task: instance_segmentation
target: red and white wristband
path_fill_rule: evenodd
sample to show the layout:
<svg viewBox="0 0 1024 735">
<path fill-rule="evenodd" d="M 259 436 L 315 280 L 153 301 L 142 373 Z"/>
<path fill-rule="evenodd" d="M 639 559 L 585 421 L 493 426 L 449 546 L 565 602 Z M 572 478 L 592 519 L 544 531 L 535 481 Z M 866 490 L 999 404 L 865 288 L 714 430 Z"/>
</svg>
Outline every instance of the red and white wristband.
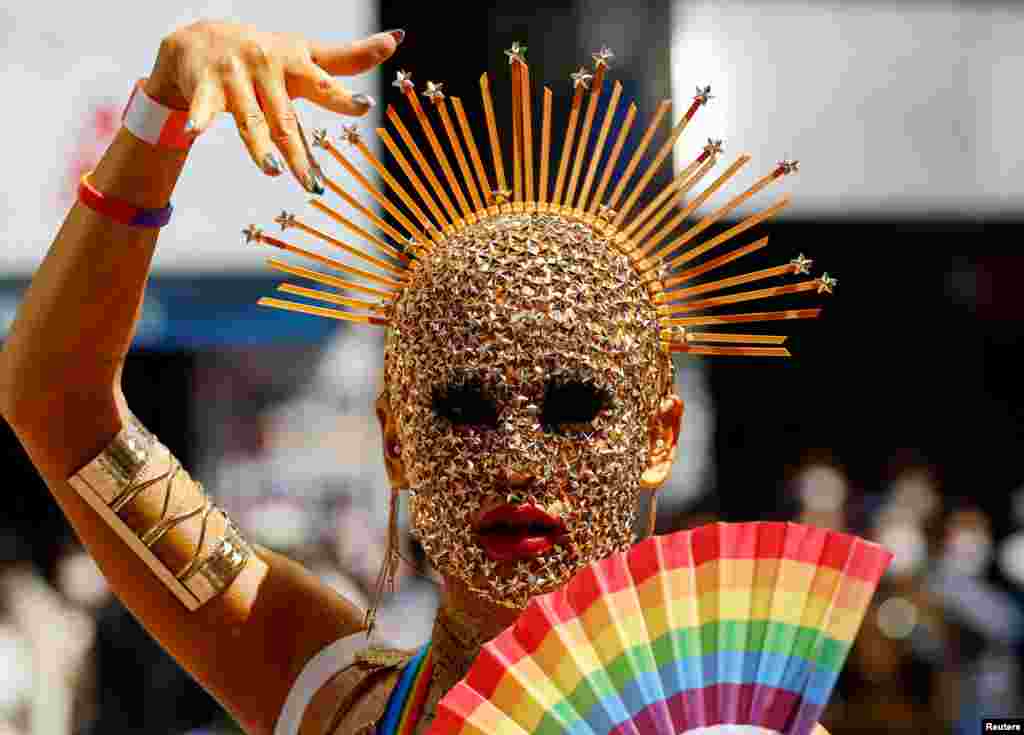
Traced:
<svg viewBox="0 0 1024 735">
<path fill-rule="evenodd" d="M 189 150 L 196 136 L 185 132 L 185 128 L 188 118 L 188 111 L 169 108 L 150 98 L 142 87 L 147 79 L 140 79 L 136 84 L 122 115 L 122 125 L 137 138 L 152 145 L 179 150 Z"/>
<path fill-rule="evenodd" d="M 122 125 L 135 137 L 152 145 L 177 150 L 188 150 L 192 144 L 195 136 L 184 131 L 189 112 L 169 108 L 155 101 L 146 94 L 143 88 L 146 79 L 140 79 L 136 83 L 122 115 Z M 157 228 L 165 226 L 170 220 L 173 210 L 170 204 L 161 208 L 143 208 L 105 194 L 96 189 L 91 183 L 88 172 L 80 179 L 77 201 L 112 220 L 131 226 Z"/>
</svg>

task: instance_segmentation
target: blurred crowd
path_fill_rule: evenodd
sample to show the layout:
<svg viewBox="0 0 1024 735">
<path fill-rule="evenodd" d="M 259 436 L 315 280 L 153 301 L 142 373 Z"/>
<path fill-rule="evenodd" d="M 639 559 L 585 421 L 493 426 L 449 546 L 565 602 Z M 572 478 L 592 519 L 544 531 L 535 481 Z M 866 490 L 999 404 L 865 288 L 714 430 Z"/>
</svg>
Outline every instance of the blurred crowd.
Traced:
<svg viewBox="0 0 1024 735">
<path fill-rule="evenodd" d="M 981 716 L 1010 716 L 1024 713 L 1022 663 L 1024 632 L 1024 487 L 1015 495 L 1014 532 L 996 539 L 991 517 L 942 486 L 938 468 L 923 462 L 894 459 L 891 474 L 879 480 L 877 493 L 855 487 L 833 454 L 810 451 L 785 477 L 784 517 L 868 537 L 891 549 L 895 557 L 873 600 L 823 722 L 833 735 L 909 732 L 976 733 Z M 289 378 L 304 387 L 284 392 L 261 383 L 260 373 L 279 377 L 299 362 L 293 354 L 219 354 L 197 371 L 197 406 L 208 407 L 197 415 L 198 475 L 253 540 L 292 556 L 356 604 L 370 605 L 386 541 L 386 486 L 373 402 L 378 386 L 374 375 L 379 346 L 362 334 L 342 333 L 337 342 L 308 357 L 313 367 Z M 49 570 L 30 564 L 14 536 L 5 537 L 0 574 L 0 735 L 85 735 L 91 733 L 225 735 L 242 731 L 162 650 L 111 595 L 91 558 L 73 541 L 65 542 Z M 376 641 L 410 648 L 427 639 L 438 599 L 436 582 L 402 519 L 402 561 L 395 592 L 383 598 Z M 715 513 L 697 512 L 699 494 L 690 490 L 661 507 L 657 531 L 665 533 L 724 518 L 740 520 L 740 510 L 718 502 Z"/>
</svg>

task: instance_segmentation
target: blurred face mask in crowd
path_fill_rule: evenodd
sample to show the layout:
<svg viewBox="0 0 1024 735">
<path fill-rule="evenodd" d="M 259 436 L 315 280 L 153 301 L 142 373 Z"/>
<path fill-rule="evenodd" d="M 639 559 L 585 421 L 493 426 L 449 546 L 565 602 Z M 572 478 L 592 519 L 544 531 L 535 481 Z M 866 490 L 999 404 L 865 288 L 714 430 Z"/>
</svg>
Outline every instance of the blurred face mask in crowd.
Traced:
<svg viewBox="0 0 1024 735">
<path fill-rule="evenodd" d="M 927 562 L 928 552 L 927 540 L 920 526 L 910 522 L 894 522 L 882 526 L 879 531 L 877 541 L 894 554 L 888 572 L 893 577 L 913 576 L 922 570 Z"/>
<path fill-rule="evenodd" d="M 477 596 L 507 607 L 522 607 L 531 596 L 558 587 L 585 564 L 629 547 L 642 479 L 650 488 L 661 484 L 672 463 L 682 409 L 679 399 L 666 394 L 671 382 L 670 360 L 660 351 L 658 317 L 644 285 L 627 260 L 614 254 L 587 226 L 553 217 L 529 223 L 528 218 L 507 217 L 469 228 L 446 245 L 447 253 L 424 264 L 396 304 L 395 322 L 403 326 L 389 331 L 386 354 L 386 405 L 395 422 L 391 437 L 385 420 L 386 453 L 400 463 L 408 490 L 412 531 L 440 573 L 463 581 Z"/>
<path fill-rule="evenodd" d="M 979 529 L 971 528 L 955 528 L 948 535 L 944 552 L 943 562 L 946 569 L 952 573 L 967 576 L 975 577 L 983 575 L 987 570 L 992 557 L 992 541 L 989 534 Z"/>
</svg>

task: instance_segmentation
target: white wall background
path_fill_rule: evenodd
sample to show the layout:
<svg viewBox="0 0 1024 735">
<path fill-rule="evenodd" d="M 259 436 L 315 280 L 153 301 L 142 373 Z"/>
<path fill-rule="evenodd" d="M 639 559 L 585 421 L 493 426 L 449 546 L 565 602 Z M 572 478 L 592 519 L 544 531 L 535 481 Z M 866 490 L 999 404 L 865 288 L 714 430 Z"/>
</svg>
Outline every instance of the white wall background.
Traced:
<svg viewBox="0 0 1024 735">
<path fill-rule="evenodd" d="M 0 192 L 0 275 L 27 275 L 36 269 L 71 204 L 64 196 L 70 160 L 90 134 L 90 120 L 97 105 L 115 103 L 119 114 L 135 80 L 150 72 L 161 38 L 177 27 L 203 17 L 241 20 L 268 29 L 303 33 L 317 40 L 347 42 L 378 32 L 374 0 L 319 2 L 297 9 L 294 4 L 224 0 L 182 4 L 105 0 L 89 3 L 52 3 L 12 0 L 0 10 L 0 87 L 4 92 L 4 112 L 0 125 L 6 145 L 3 156 L 6 184 Z M 311 222 L 322 217 L 306 204 L 306 194 L 290 174 L 271 180 L 253 165 L 229 117 L 224 114 L 196 145 L 172 201 L 176 208 L 172 223 L 161 236 L 155 262 L 156 271 L 263 271 L 264 252 L 243 244 L 239 230 L 252 221 L 273 229 L 273 217 L 284 208 L 309 215 Z M 343 119 L 302 100 L 296 104 L 307 133 L 320 126 L 337 136 Z M 350 89 L 378 96 L 376 72 L 347 80 Z M 319 156 L 326 173 L 342 183 L 346 180 L 337 166 Z M 378 123 L 373 113 L 359 124 L 368 133 Z"/>
<path fill-rule="evenodd" d="M 676 152 L 676 162 L 689 161 L 708 136 L 725 138 L 726 155 L 718 171 L 739 152 L 748 151 L 755 157 L 728 192 L 738 192 L 785 156 L 801 159 L 801 173 L 781 186 L 796 195 L 787 215 L 923 216 L 1016 213 L 1024 212 L 1024 138 L 1019 133 L 1019 119 L 1024 110 L 1020 90 L 1024 72 L 1024 3 L 1007 3 L 1004 8 L 955 2 L 800 2 L 753 0 L 676 0 L 672 65 L 676 118 L 688 106 L 696 85 L 710 83 L 716 98 L 697 115 Z M 771 199 L 764 193 L 741 211 L 758 209 Z"/>
</svg>

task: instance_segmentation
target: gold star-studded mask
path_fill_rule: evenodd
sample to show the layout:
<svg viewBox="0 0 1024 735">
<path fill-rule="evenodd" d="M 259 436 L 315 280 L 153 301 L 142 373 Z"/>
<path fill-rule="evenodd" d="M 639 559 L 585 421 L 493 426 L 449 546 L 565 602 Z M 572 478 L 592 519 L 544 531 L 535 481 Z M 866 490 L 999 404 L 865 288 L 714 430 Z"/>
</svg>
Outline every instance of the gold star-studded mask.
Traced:
<svg viewBox="0 0 1024 735">
<path fill-rule="evenodd" d="M 671 381 L 669 357 L 660 350 L 658 316 L 646 288 L 629 262 L 588 225 L 548 213 L 496 215 L 467 228 L 429 253 L 396 302 L 386 347 L 386 383 L 391 410 L 395 413 L 406 476 L 409 483 L 412 529 L 438 570 L 459 578 L 486 599 L 520 607 L 527 597 L 566 580 L 579 566 L 629 546 L 640 477 L 647 460 L 650 421 Z M 487 499 L 532 504 L 551 511 L 565 522 L 569 541 L 498 575 L 475 536 L 473 520 Z M 505 482 L 506 472 L 528 479 L 512 490 Z"/>
<path fill-rule="evenodd" d="M 578 566 L 628 545 L 639 481 L 647 460 L 650 420 L 671 382 L 671 354 L 788 357 L 785 335 L 748 331 L 745 325 L 817 317 L 818 307 L 746 312 L 732 306 L 795 293 L 831 293 L 838 281 L 828 274 L 784 284 L 749 286 L 764 281 L 810 273 L 811 260 L 801 254 L 769 268 L 712 278 L 708 275 L 766 247 L 767 236 L 733 247 L 734 240 L 789 205 L 788 195 L 714 235 L 711 228 L 753 196 L 797 170 L 797 161 L 782 161 L 733 198 L 693 223 L 693 215 L 750 161 L 742 154 L 708 183 L 723 147 L 712 139 L 657 192 L 647 190 L 697 111 L 711 99 L 710 87 L 698 87 L 691 104 L 657 149 L 650 148 L 671 104 L 663 101 L 633 146 L 627 145 L 638 112 L 634 103 L 620 110 L 622 84 L 613 83 L 602 120 L 596 117 L 613 53 L 606 48 L 593 55 L 593 72 L 583 66 L 569 77 L 574 93 L 560 146 L 552 146 L 552 90 L 535 103 L 523 45 L 506 50 L 512 90 L 511 160 L 506 162 L 487 73 L 480 78 L 482 115 L 472 120 L 458 97 L 447 97 L 442 83 L 429 82 L 420 99 L 410 73 L 401 70 L 394 81 L 423 136 L 419 141 L 394 106 L 387 109 L 388 126 L 375 131 L 395 163 L 390 169 L 368 148 L 355 126 L 345 126 L 340 147 L 321 130 L 313 138 L 373 199 L 373 209 L 324 175 L 330 193 L 377 228 L 372 232 L 326 198 L 310 201 L 338 233 L 285 212 L 275 219 L 282 229 L 297 229 L 333 250 L 331 255 L 270 235 L 253 225 L 244 231 L 246 238 L 311 260 L 318 270 L 271 257 L 270 267 L 327 289 L 284 283 L 278 290 L 304 299 L 261 298 L 263 306 L 387 328 L 386 368 L 388 401 L 394 413 L 408 482 L 413 526 L 431 560 L 490 599 L 518 607 L 531 594 L 564 581 Z M 531 503 L 559 514 L 568 527 L 561 544 L 499 575 L 472 535 L 478 505 L 509 490 L 502 472 L 529 478 L 507 501 Z M 490 168 L 478 139 L 488 143 Z"/>
</svg>

